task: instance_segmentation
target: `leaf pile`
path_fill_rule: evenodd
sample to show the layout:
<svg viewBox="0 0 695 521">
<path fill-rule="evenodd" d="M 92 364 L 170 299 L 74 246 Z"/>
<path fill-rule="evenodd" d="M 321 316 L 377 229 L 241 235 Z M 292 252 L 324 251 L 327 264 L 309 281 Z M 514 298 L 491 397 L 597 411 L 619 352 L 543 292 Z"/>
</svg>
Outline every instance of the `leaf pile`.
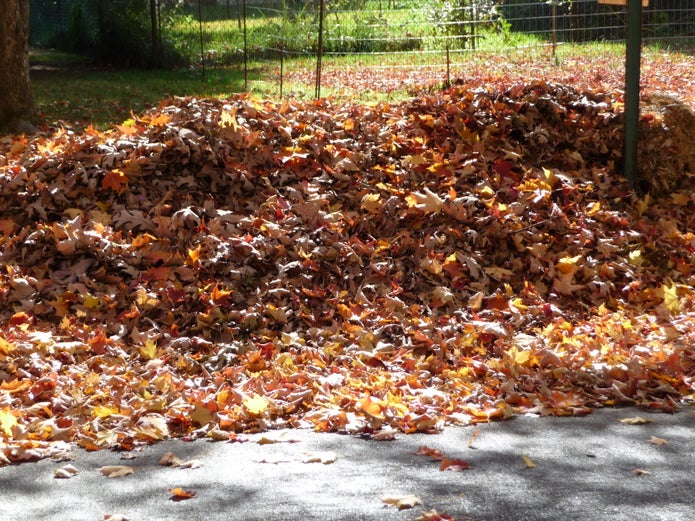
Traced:
<svg viewBox="0 0 695 521">
<path fill-rule="evenodd" d="M 521 412 L 580 415 L 597 406 L 632 403 L 670 410 L 692 395 L 695 362 L 693 308 L 694 195 L 685 190 L 652 200 L 636 198 L 616 172 L 621 150 L 621 102 L 608 95 L 583 93 L 561 85 L 533 83 L 495 92 L 457 88 L 401 103 L 366 106 L 287 100 L 275 103 L 242 96 L 227 100 L 177 99 L 110 132 L 60 133 L 48 138 L 4 140 L 0 160 L 0 305 L 0 460 L 7 462 L 48 456 L 73 440 L 85 448 L 130 447 L 174 436 L 225 438 L 235 432 L 291 427 L 373 434 L 383 428 L 433 432 L 446 423 L 483 422 Z"/>
</svg>

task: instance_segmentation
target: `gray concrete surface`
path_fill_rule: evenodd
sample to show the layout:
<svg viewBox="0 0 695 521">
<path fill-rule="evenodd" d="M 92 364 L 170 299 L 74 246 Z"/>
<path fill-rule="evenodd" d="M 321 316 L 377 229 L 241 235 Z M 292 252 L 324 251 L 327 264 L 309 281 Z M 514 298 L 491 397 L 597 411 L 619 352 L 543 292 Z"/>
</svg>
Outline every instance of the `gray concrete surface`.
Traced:
<svg viewBox="0 0 695 521">
<path fill-rule="evenodd" d="M 397 435 L 395 441 L 373 441 L 345 435 L 289 431 L 250 436 L 246 443 L 166 441 L 135 453 L 136 458 L 123 460 L 121 453 L 109 451 L 94 452 L 74 451 L 74 462 L 42 461 L 0 468 L 0 520 L 101 520 L 117 513 L 129 520 L 241 521 L 320 520 L 413 520 L 432 508 L 457 520 L 480 521 L 564 521 L 577 520 L 666 521 L 695 520 L 695 408 L 668 415 L 631 408 L 601 410 L 582 418 L 547 418 L 517 417 L 504 422 L 446 429 L 437 435 Z M 438 461 L 414 454 L 421 445 L 440 450 L 448 457 L 466 460 L 472 468 L 461 471 L 440 471 Z M 159 465 L 160 457 L 169 451 L 184 460 L 197 459 L 203 465 L 198 468 L 174 468 Z M 411 495 L 421 498 L 422 504 L 402 511 L 381 501 L 384 496 Z M 120 478 L 107 478 L 98 471 L 104 465 L 131 465 L 136 472 Z M 69 463 L 80 471 L 70 479 L 55 479 L 55 470 Z M 177 486 L 197 493 L 192 499 L 174 501 L 169 491 Z M 303 462 L 318 452 L 338 454 L 334 463 Z M 641 425 L 628 425 L 618 420 L 640 416 L 654 421 Z M 258 444 L 260 437 L 280 437 L 281 443 Z M 521 456 L 525 454 L 536 467 L 529 467 Z"/>
</svg>

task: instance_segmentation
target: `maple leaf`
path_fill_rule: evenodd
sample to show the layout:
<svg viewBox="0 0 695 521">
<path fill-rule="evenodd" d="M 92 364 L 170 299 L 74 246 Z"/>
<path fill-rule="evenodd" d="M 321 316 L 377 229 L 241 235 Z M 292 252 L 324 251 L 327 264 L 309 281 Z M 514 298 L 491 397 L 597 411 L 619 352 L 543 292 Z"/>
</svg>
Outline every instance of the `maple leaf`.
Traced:
<svg viewBox="0 0 695 521">
<path fill-rule="evenodd" d="M 122 171 L 118 169 L 112 170 L 107 170 L 104 174 L 102 181 L 102 189 L 110 189 L 116 192 L 120 193 L 124 191 L 128 184 L 128 179 L 126 174 Z"/>
<path fill-rule="evenodd" d="M 263 396 L 256 394 L 254 396 L 245 398 L 242 403 L 248 412 L 253 415 L 259 415 L 264 413 L 268 408 L 270 404 L 270 400 Z"/>
<path fill-rule="evenodd" d="M 18 425 L 17 418 L 9 407 L 5 407 L 4 409 L 0 410 L 0 429 L 6 438 L 11 438 L 13 435 L 13 431 L 14 427 Z"/>
</svg>

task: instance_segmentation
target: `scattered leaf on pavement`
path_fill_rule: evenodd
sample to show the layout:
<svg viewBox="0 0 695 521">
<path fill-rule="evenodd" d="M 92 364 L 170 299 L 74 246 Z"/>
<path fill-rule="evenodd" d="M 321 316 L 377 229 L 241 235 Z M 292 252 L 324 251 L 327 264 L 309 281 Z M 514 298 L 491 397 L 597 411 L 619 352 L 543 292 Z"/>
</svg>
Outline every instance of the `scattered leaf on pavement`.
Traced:
<svg viewBox="0 0 695 521">
<path fill-rule="evenodd" d="M 72 465 L 68 464 L 55 470 L 54 474 L 55 478 L 64 479 L 70 478 L 74 476 L 79 473 L 79 470 Z"/>
<path fill-rule="evenodd" d="M 651 443 L 657 445 L 663 445 L 668 444 L 668 440 L 659 437 L 653 436 L 649 439 L 650 444 Z"/>
<path fill-rule="evenodd" d="M 451 515 L 443 513 L 440 514 L 435 508 L 427 512 L 423 511 L 419 517 L 415 518 L 415 521 L 455 521 Z"/>
<path fill-rule="evenodd" d="M 624 423 L 630 425 L 644 425 L 653 422 L 653 419 L 649 418 L 636 416 L 636 417 L 625 418 L 618 420 L 622 423 Z"/>
<path fill-rule="evenodd" d="M 319 451 L 317 452 L 307 452 L 302 454 L 301 459 L 302 463 L 316 463 L 331 464 L 335 462 L 339 458 L 338 454 L 332 451 Z"/>
<path fill-rule="evenodd" d="M 113 465 L 111 466 L 104 466 L 99 469 L 102 474 L 107 477 L 110 478 L 122 477 L 134 473 L 134 468 L 129 466 L 119 465 Z"/>
<path fill-rule="evenodd" d="M 170 499 L 176 501 L 185 500 L 193 498 L 197 495 L 197 491 L 187 490 L 183 489 L 185 488 L 177 487 L 167 490 L 171 495 Z"/>
<path fill-rule="evenodd" d="M 442 471 L 460 471 L 470 469 L 470 464 L 464 460 L 458 459 L 445 459 L 441 461 L 439 469 Z"/>
<path fill-rule="evenodd" d="M 410 495 L 390 496 L 386 496 L 382 497 L 382 501 L 388 505 L 392 506 L 396 506 L 399 510 L 408 509 L 412 508 L 422 503 L 421 499 L 415 495 Z"/>
<path fill-rule="evenodd" d="M 528 455 L 522 454 L 521 457 L 525 464 L 528 468 L 533 468 L 537 467 L 537 464 L 534 463 Z"/>
</svg>

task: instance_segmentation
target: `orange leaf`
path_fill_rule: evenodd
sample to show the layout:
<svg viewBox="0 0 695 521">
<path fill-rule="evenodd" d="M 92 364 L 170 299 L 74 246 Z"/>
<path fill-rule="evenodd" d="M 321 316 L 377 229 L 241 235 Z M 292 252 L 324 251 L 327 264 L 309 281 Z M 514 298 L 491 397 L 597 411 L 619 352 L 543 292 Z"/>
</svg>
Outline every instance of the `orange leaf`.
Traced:
<svg viewBox="0 0 695 521">
<path fill-rule="evenodd" d="M 379 418 L 383 418 L 382 410 L 383 406 L 383 402 L 374 399 L 370 396 L 367 396 L 359 401 L 360 408 L 366 413 L 374 417 Z"/>
<path fill-rule="evenodd" d="M 422 446 L 414 453 L 417 455 L 421 455 L 430 457 L 436 460 L 442 460 L 447 459 L 442 451 L 438 449 L 434 449 L 426 446 Z"/>
<path fill-rule="evenodd" d="M 458 459 L 445 459 L 441 461 L 440 468 L 441 471 L 449 470 L 452 471 L 460 471 L 470 469 L 470 464 L 464 460 Z"/>
<path fill-rule="evenodd" d="M 128 182 L 126 174 L 118 169 L 106 171 L 106 172 L 102 181 L 102 189 L 111 189 L 117 192 L 123 191 Z"/>
<path fill-rule="evenodd" d="M 180 487 L 167 490 L 173 495 L 170 499 L 175 500 L 183 500 L 190 499 L 196 496 L 197 492 L 190 490 L 186 490 Z"/>
</svg>

